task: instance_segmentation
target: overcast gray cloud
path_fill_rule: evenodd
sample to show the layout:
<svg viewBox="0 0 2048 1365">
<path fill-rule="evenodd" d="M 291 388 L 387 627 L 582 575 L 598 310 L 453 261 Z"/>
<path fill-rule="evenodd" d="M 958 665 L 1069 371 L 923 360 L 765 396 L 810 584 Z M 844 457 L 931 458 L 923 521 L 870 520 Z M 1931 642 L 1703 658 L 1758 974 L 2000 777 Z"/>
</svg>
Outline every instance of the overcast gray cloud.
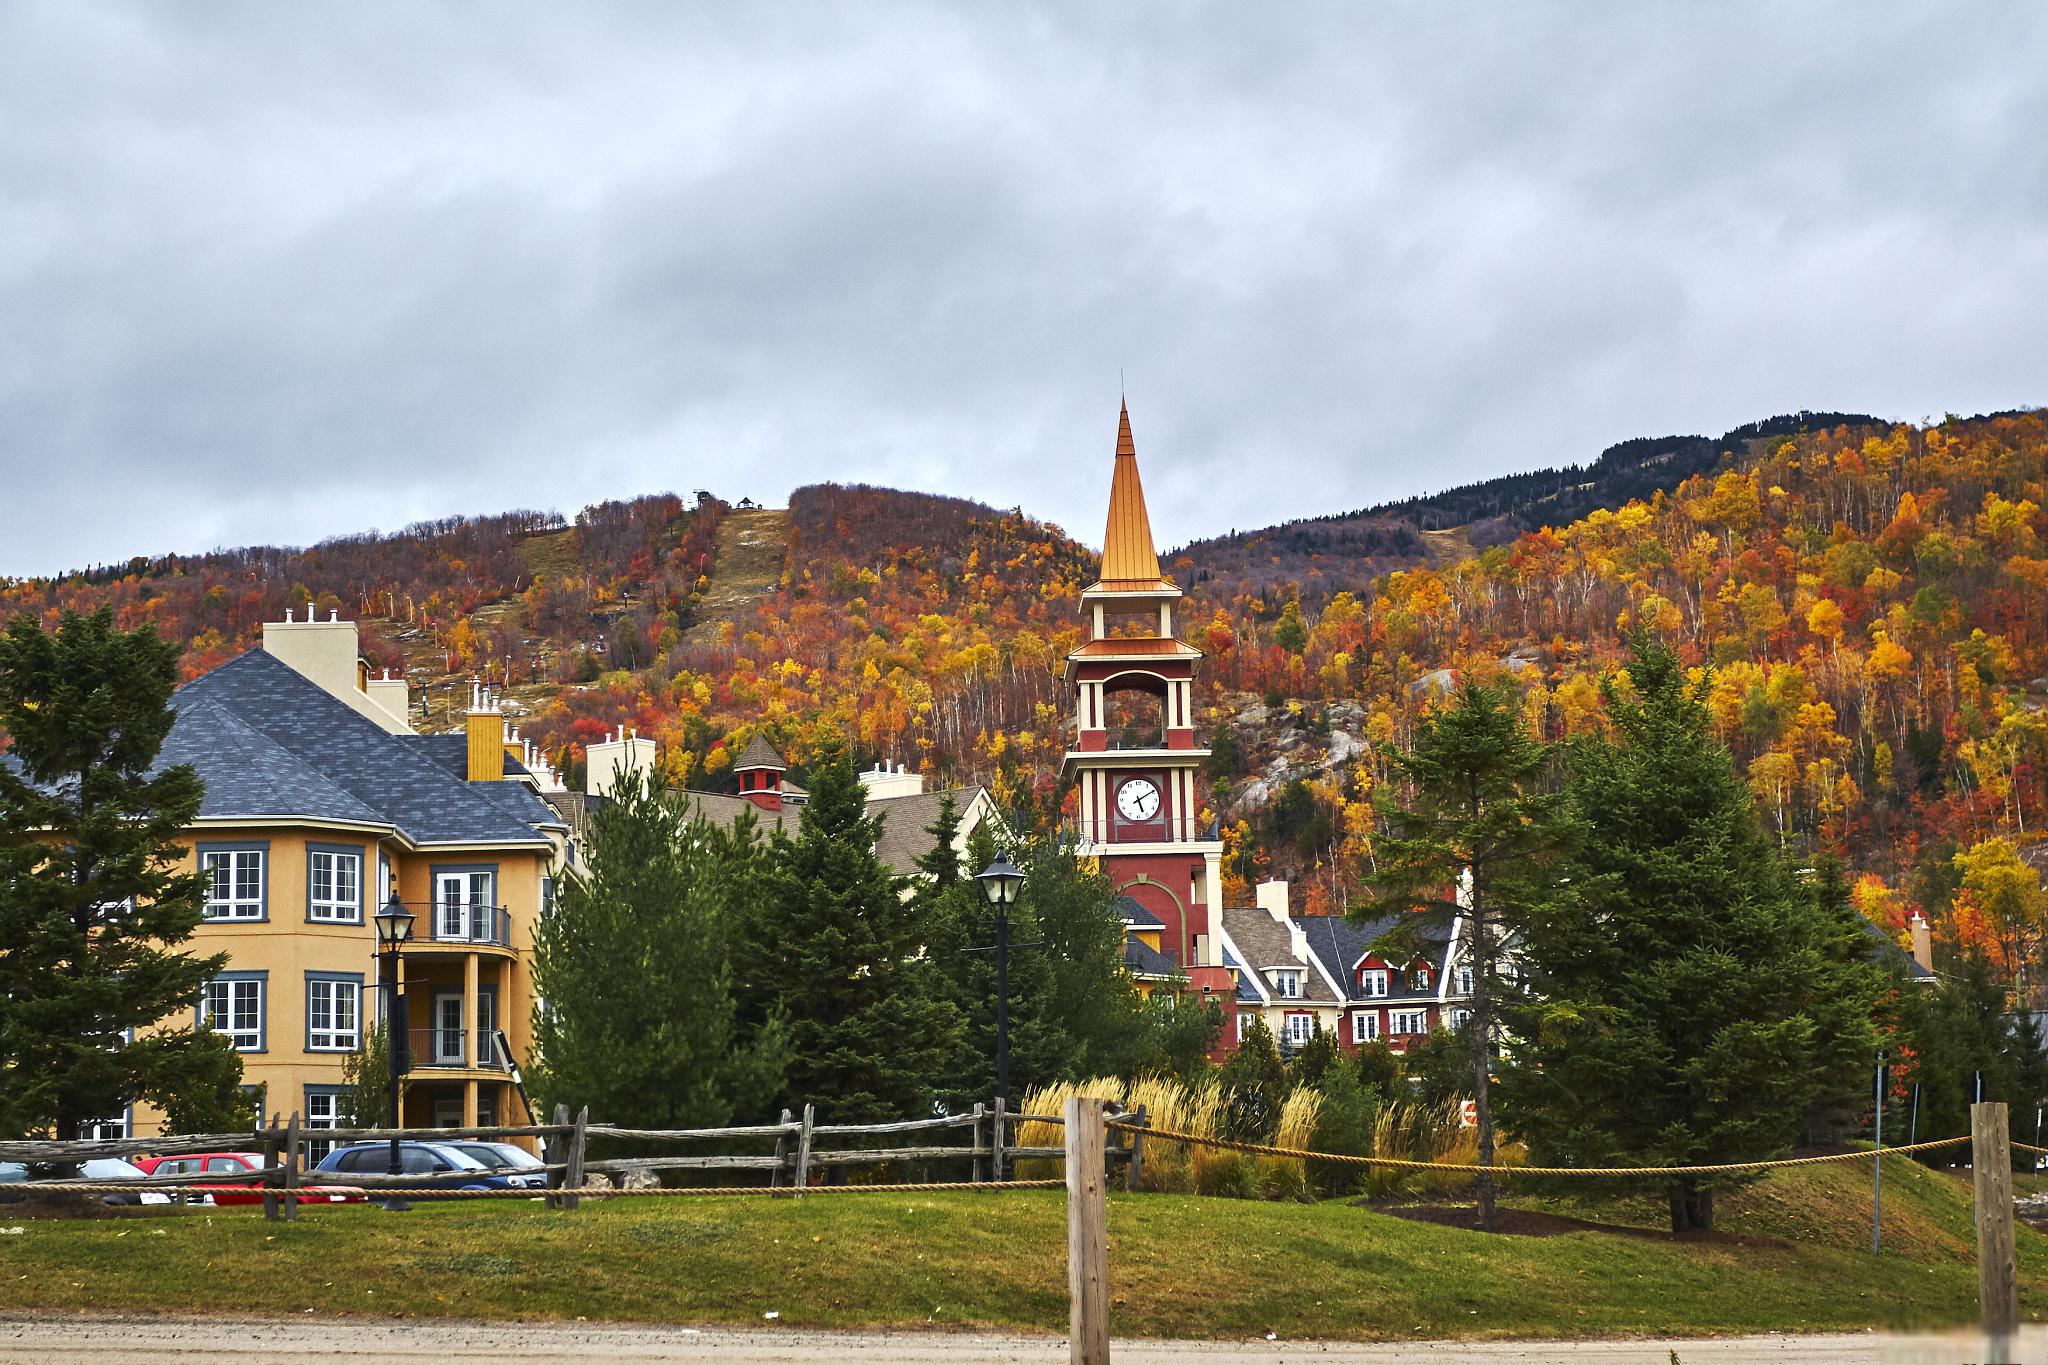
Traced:
<svg viewBox="0 0 2048 1365">
<path fill-rule="evenodd" d="M 0 6 L 0 573 L 36 573 L 161 550 L 311 539 L 429 516 L 701 487 L 768 500 L 820 478 L 895 484 L 1020 505 L 1096 539 L 1123 370 L 1159 535 L 1173 542 L 1590 455 L 1624 437 L 1724 428 L 1802 406 L 1916 417 L 2048 402 L 2038 311 L 2048 292 L 2048 12 L 2034 6 L 1358 4 L 1306 5 L 110 5 L 58 0 Z"/>
</svg>

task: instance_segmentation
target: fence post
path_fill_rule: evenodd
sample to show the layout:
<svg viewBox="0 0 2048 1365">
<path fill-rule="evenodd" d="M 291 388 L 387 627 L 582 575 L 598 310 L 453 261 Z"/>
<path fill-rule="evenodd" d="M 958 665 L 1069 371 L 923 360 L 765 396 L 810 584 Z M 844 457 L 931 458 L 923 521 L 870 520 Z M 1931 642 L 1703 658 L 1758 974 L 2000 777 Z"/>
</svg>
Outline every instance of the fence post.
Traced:
<svg viewBox="0 0 2048 1365">
<path fill-rule="evenodd" d="M 1007 1170 L 1005 1146 L 1006 1112 L 1006 1101 L 1000 1094 L 994 1100 L 992 1154 L 993 1162 L 993 1180 L 1001 1182 L 1007 1179 Z"/>
<path fill-rule="evenodd" d="M 2010 1358 L 2011 1339 L 2017 1323 L 2017 1291 L 2008 1109 L 2005 1103 L 1987 1102 L 1971 1106 L 1973 1193 L 1980 1277 L 1980 1316 L 1988 1341 L 1987 1361 L 2004 1361 Z"/>
<path fill-rule="evenodd" d="M 794 1186 L 799 1197 L 808 1185 L 814 1121 L 814 1106 L 808 1102 L 803 1107 L 797 1154 Z"/>
<path fill-rule="evenodd" d="M 262 1202 L 266 1221 L 276 1221 L 279 1216 L 279 1204 L 276 1190 L 281 1183 L 279 1175 L 270 1169 L 279 1165 L 279 1136 L 275 1114 L 265 1129 L 262 1150 L 262 1162 L 266 1172 L 263 1177 L 263 1192 Z"/>
<path fill-rule="evenodd" d="M 782 1187 L 786 1176 L 786 1165 L 788 1157 L 788 1135 L 786 1131 L 777 1135 L 774 1154 L 775 1164 L 771 1176 L 771 1187 Z M 793 1121 L 792 1111 L 785 1107 L 781 1110 L 779 1122 L 786 1128 Z"/>
<path fill-rule="evenodd" d="M 972 1109 L 971 1146 L 974 1150 L 971 1179 L 975 1184 L 987 1180 L 987 1161 L 984 1155 L 982 1142 L 985 1110 L 981 1103 L 976 1103 Z"/>
<path fill-rule="evenodd" d="M 1126 1176 L 1126 1189 L 1134 1194 L 1140 1190 L 1143 1154 L 1143 1135 L 1141 1130 L 1147 1126 L 1147 1108 L 1141 1103 L 1127 1120 L 1134 1125 L 1129 1134 L 1129 1152 Z"/>
<path fill-rule="evenodd" d="M 563 1157 L 564 1134 L 558 1132 L 547 1139 L 543 1149 L 544 1158 L 551 1168 L 545 1173 L 546 1187 L 550 1192 L 546 1200 L 546 1207 L 553 1209 L 563 1209 L 562 1197 L 552 1192 L 561 1189 L 566 1183 L 564 1171 L 551 1169 L 559 1163 L 558 1158 Z M 558 1129 L 570 1127 L 570 1116 L 566 1103 L 557 1103 L 554 1108 L 553 1123 Z"/>
<path fill-rule="evenodd" d="M 285 1193 L 283 1197 L 285 1221 L 296 1221 L 299 1204 L 297 1192 L 300 1186 L 299 1159 L 301 1132 L 301 1115 L 294 1110 L 287 1125 L 282 1162 L 285 1169 L 282 1177 Z"/>
<path fill-rule="evenodd" d="M 1073 1365 L 1109 1365 L 1109 1339 L 1107 1285 L 1105 1130 L 1103 1099 L 1076 1096 L 1066 1100 L 1064 1129 L 1068 1217 L 1068 1246 L 1070 1301 L 1070 1360 Z"/>
<path fill-rule="evenodd" d="M 585 1105 L 578 1112 L 574 1120 L 564 1178 L 566 1188 L 579 1189 L 583 1184 L 587 1141 L 588 1109 Z M 580 1205 L 580 1194 L 565 1194 L 562 1199 L 565 1210 L 574 1212 Z"/>
</svg>

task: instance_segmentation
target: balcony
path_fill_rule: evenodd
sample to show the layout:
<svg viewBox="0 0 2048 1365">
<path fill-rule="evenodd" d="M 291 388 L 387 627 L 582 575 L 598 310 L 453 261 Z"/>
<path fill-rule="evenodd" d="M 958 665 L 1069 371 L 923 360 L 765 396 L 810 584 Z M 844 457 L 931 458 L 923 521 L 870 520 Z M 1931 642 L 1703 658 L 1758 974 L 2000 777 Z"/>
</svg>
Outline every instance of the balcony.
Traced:
<svg viewBox="0 0 2048 1365">
<path fill-rule="evenodd" d="M 501 1031 L 493 1028 L 414 1028 L 407 1031 L 409 1073 L 429 1072 L 437 1070 L 480 1070 L 507 1072 L 511 1070 L 509 1050 Z"/>
<path fill-rule="evenodd" d="M 1215 818 L 1206 821 L 1166 818 L 1148 822 L 1136 823 L 1117 820 L 1068 820 L 1061 825 L 1061 839 L 1082 854 L 1113 844 L 1216 841 L 1220 838 L 1219 824 Z"/>
<path fill-rule="evenodd" d="M 416 919 L 413 935 L 407 945 L 407 951 L 425 949 L 437 944 L 510 948 L 510 912 L 503 906 L 444 901 L 432 903 L 405 902 L 406 908 L 414 912 Z"/>
</svg>

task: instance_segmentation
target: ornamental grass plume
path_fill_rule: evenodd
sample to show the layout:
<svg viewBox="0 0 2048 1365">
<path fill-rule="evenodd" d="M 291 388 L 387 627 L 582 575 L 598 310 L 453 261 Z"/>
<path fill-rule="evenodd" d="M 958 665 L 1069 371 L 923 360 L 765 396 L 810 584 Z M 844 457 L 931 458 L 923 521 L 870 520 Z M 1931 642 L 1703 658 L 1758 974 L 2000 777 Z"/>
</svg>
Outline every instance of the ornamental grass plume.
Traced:
<svg viewBox="0 0 2048 1365">
<path fill-rule="evenodd" d="M 1297 1086 L 1283 1101 L 1274 1146 L 1313 1151 L 1315 1135 L 1321 1119 L 1322 1095 L 1308 1086 Z M 1267 1198 L 1309 1202 L 1314 1196 L 1308 1162 L 1304 1158 L 1260 1156 L 1255 1158 L 1261 1191 Z"/>
</svg>

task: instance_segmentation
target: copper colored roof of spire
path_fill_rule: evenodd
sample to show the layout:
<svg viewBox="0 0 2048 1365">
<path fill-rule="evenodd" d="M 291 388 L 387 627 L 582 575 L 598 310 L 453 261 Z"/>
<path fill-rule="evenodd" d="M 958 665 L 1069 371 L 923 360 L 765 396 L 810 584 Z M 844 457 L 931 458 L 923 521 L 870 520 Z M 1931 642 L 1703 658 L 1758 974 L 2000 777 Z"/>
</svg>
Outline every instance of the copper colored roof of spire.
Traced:
<svg viewBox="0 0 2048 1365">
<path fill-rule="evenodd" d="M 1126 404 L 1120 406 L 1118 435 L 1100 578 L 1105 581 L 1156 582 L 1163 579 L 1149 523 Z"/>
</svg>

